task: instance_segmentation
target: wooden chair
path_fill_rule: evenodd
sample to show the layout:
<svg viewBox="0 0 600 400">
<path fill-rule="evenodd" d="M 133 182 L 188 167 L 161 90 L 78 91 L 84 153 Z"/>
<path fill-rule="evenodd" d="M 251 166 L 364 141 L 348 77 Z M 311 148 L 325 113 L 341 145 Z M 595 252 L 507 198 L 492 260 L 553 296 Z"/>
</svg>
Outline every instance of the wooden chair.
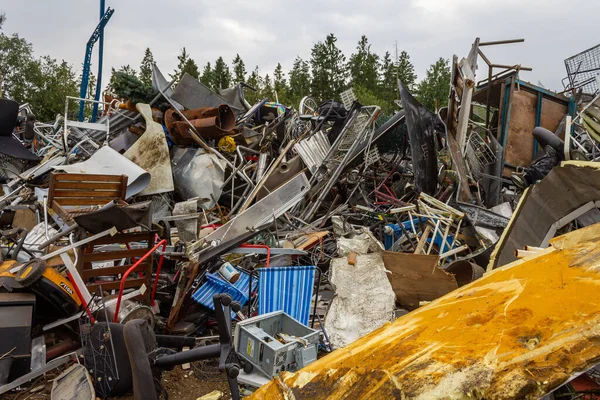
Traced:
<svg viewBox="0 0 600 400">
<path fill-rule="evenodd" d="M 48 205 L 53 210 L 68 224 L 72 224 L 72 215 L 83 212 L 88 212 L 98 208 L 114 200 L 125 201 L 127 186 L 127 175 L 121 175 L 71 174 L 66 173 L 51 173 L 48 195 Z"/>
<path fill-rule="evenodd" d="M 103 291 L 119 290 L 120 275 L 124 274 L 136 261 L 132 259 L 141 257 L 150 251 L 154 245 L 155 232 L 140 232 L 138 233 L 126 233 L 100 238 L 90 243 L 80 250 L 77 267 L 79 272 L 91 294 L 97 291 L 98 286 L 101 286 Z M 135 270 L 126 281 L 125 288 L 139 288 L 143 283 L 148 287 L 143 299 L 149 305 L 152 282 L 152 272 L 154 257 L 148 257 Z M 93 268 L 91 263 L 114 260 L 117 265 L 121 259 L 128 259 L 124 266 L 113 266 L 98 268 Z M 129 250 L 126 246 L 134 242 L 146 242 L 143 248 Z M 97 247 L 116 244 L 120 250 L 111 249 L 105 250 Z M 113 277 L 113 280 L 98 279 L 101 277 Z M 138 273 L 142 275 L 133 278 Z"/>
</svg>

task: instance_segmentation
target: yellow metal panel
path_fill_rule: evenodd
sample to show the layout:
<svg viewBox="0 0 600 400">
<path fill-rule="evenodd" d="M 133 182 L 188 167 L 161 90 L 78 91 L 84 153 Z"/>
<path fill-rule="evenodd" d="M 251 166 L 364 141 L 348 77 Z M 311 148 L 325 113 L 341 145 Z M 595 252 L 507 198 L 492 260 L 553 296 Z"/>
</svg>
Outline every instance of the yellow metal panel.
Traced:
<svg viewBox="0 0 600 400">
<path fill-rule="evenodd" d="M 284 373 L 257 391 L 251 399 L 384 399 L 388 398 L 423 399 L 492 399 L 537 398 L 562 384 L 570 378 L 598 363 L 600 353 L 600 228 L 598 224 L 554 239 L 552 248 L 497 269 L 471 284 L 462 287 L 422 307 L 358 340 L 345 348 L 336 351 L 296 373 Z"/>
</svg>

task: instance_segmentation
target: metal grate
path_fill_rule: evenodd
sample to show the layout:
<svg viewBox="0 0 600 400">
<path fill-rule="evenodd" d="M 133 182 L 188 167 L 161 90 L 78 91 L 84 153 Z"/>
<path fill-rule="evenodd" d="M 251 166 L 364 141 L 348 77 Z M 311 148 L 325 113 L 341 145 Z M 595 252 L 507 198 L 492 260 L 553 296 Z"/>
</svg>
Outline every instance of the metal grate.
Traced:
<svg viewBox="0 0 600 400">
<path fill-rule="evenodd" d="M 496 156 L 478 132 L 472 131 L 468 139 L 467 146 L 467 159 L 472 170 L 482 172 L 485 166 L 492 164 L 496 161 Z"/>
<path fill-rule="evenodd" d="M 353 102 L 357 100 L 357 98 L 353 92 L 352 88 L 350 88 L 340 94 L 341 99 L 344 106 L 347 110 L 350 110 L 351 106 L 352 106 Z"/>
<path fill-rule="evenodd" d="M 566 89 L 575 89 L 582 88 L 583 92 L 592 95 L 599 91 L 598 82 L 596 78 L 600 73 L 600 44 L 587 50 L 568 58 L 564 61 L 567 72 L 568 85 L 564 85 Z"/>
</svg>

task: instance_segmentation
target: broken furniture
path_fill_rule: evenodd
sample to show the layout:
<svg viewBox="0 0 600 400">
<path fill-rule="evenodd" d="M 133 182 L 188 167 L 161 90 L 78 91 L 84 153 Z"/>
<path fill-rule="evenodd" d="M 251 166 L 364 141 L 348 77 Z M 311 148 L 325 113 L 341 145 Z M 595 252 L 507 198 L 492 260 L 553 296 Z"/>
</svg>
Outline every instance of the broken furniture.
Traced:
<svg viewBox="0 0 600 400">
<path fill-rule="evenodd" d="M 121 285 L 121 280 L 119 276 L 125 274 L 135 263 L 135 258 L 140 258 L 153 251 L 155 232 L 140 232 L 138 233 L 125 233 L 99 238 L 85 245 L 79 250 L 77 268 L 79 273 L 85 282 L 90 293 L 94 293 L 100 285 L 104 291 L 118 290 Z M 137 265 L 134 276 L 124 281 L 124 289 L 139 288 L 144 284 L 148 288 L 152 287 L 153 257 L 149 257 Z M 150 304 L 150 294 L 148 291 L 143 297 L 146 304 Z M 133 243 L 140 243 L 132 248 Z M 108 251 L 103 249 L 108 247 Z M 123 265 L 122 260 L 126 260 Z"/>
<path fill-rule="evenodd" d="M 76 174 L 64 173 L 52 173 L 50 179 L 50 184 L 48 192 L 48 204 L 59 216 L 65 224 L 72 225 L 73 221 L 73 216 L 82 213 L 93 211 L 115 200 L 119 200 L 124 201 L 127 189 L 127 176 L 123 175 Z"/>
<path fill-rule="evenodd" d="M 532 133 L 535 127 L 540 126 L 555 133 L 563 118 L 566 114 L 573 116 L 575 109 L 575 105 L 573 101 L 563 96 L 519 79 L 519 74 L 515 71 L 495 77 L 490 84 L 486 82 L 485 86 L 480 86 L 473 96 L 473 101 L 484 105 L 489 98 L 489 106 L 498 111 L 497 127 L 493 127 L 497 133 L 496 138 L 505 151 L 504 162 L 505 171 L 504 175 L 509 176 L 518 167 L 523 168 L 528 167 L 538 154 L 540 148 Z M 559 137 L 564 138 L 564 133 L 559 133 Z"/>
<path fill-rule="evenodd" d="M 257 316 L 237 323 L 235 329 L 235 349 L 239 356 L 247 361 L 255 368 L 268 377 L 273 377 L 283 371 L 296 371 L 308 365 L 317 359 L 317 349 L 319 341 L 319 332 L 310 328 L 291 317 L 283 311 L 276 311 Z"/>
</svg>

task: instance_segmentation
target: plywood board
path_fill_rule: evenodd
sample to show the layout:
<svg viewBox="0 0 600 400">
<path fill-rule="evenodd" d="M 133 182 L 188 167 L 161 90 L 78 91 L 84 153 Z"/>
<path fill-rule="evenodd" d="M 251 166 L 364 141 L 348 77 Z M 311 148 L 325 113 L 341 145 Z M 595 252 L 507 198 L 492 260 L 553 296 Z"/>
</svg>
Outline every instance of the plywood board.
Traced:
<svg viewBox="0 0 600 400">
<path fill-rule="evenodd" d="M 456 281 L 453 275 L 445 272 L 436 265 L 440 257 L 433 255 L 428 255 L 407 253 L 391 252 L 387 251 L 383 253 L 383 259 L 386 269 L 392 273 L 388 274 L 388 278 L 396 295 L 396 302 L 402 307 L 412 310 L 418 307 L 421 301 L 432 301 L 458 288 Z"/>
<path fill-rule="evenodd" d="M 526 167 L 531 164 L 533 151 L 533 137 L 532 132 L 535 127 L 536 117 L 536 113 L 537 95 L 523 90 L 514 90 L 512 94 L 508 135 L 505 151 L 505 162 L 509 165 Z"/>
</svg>

